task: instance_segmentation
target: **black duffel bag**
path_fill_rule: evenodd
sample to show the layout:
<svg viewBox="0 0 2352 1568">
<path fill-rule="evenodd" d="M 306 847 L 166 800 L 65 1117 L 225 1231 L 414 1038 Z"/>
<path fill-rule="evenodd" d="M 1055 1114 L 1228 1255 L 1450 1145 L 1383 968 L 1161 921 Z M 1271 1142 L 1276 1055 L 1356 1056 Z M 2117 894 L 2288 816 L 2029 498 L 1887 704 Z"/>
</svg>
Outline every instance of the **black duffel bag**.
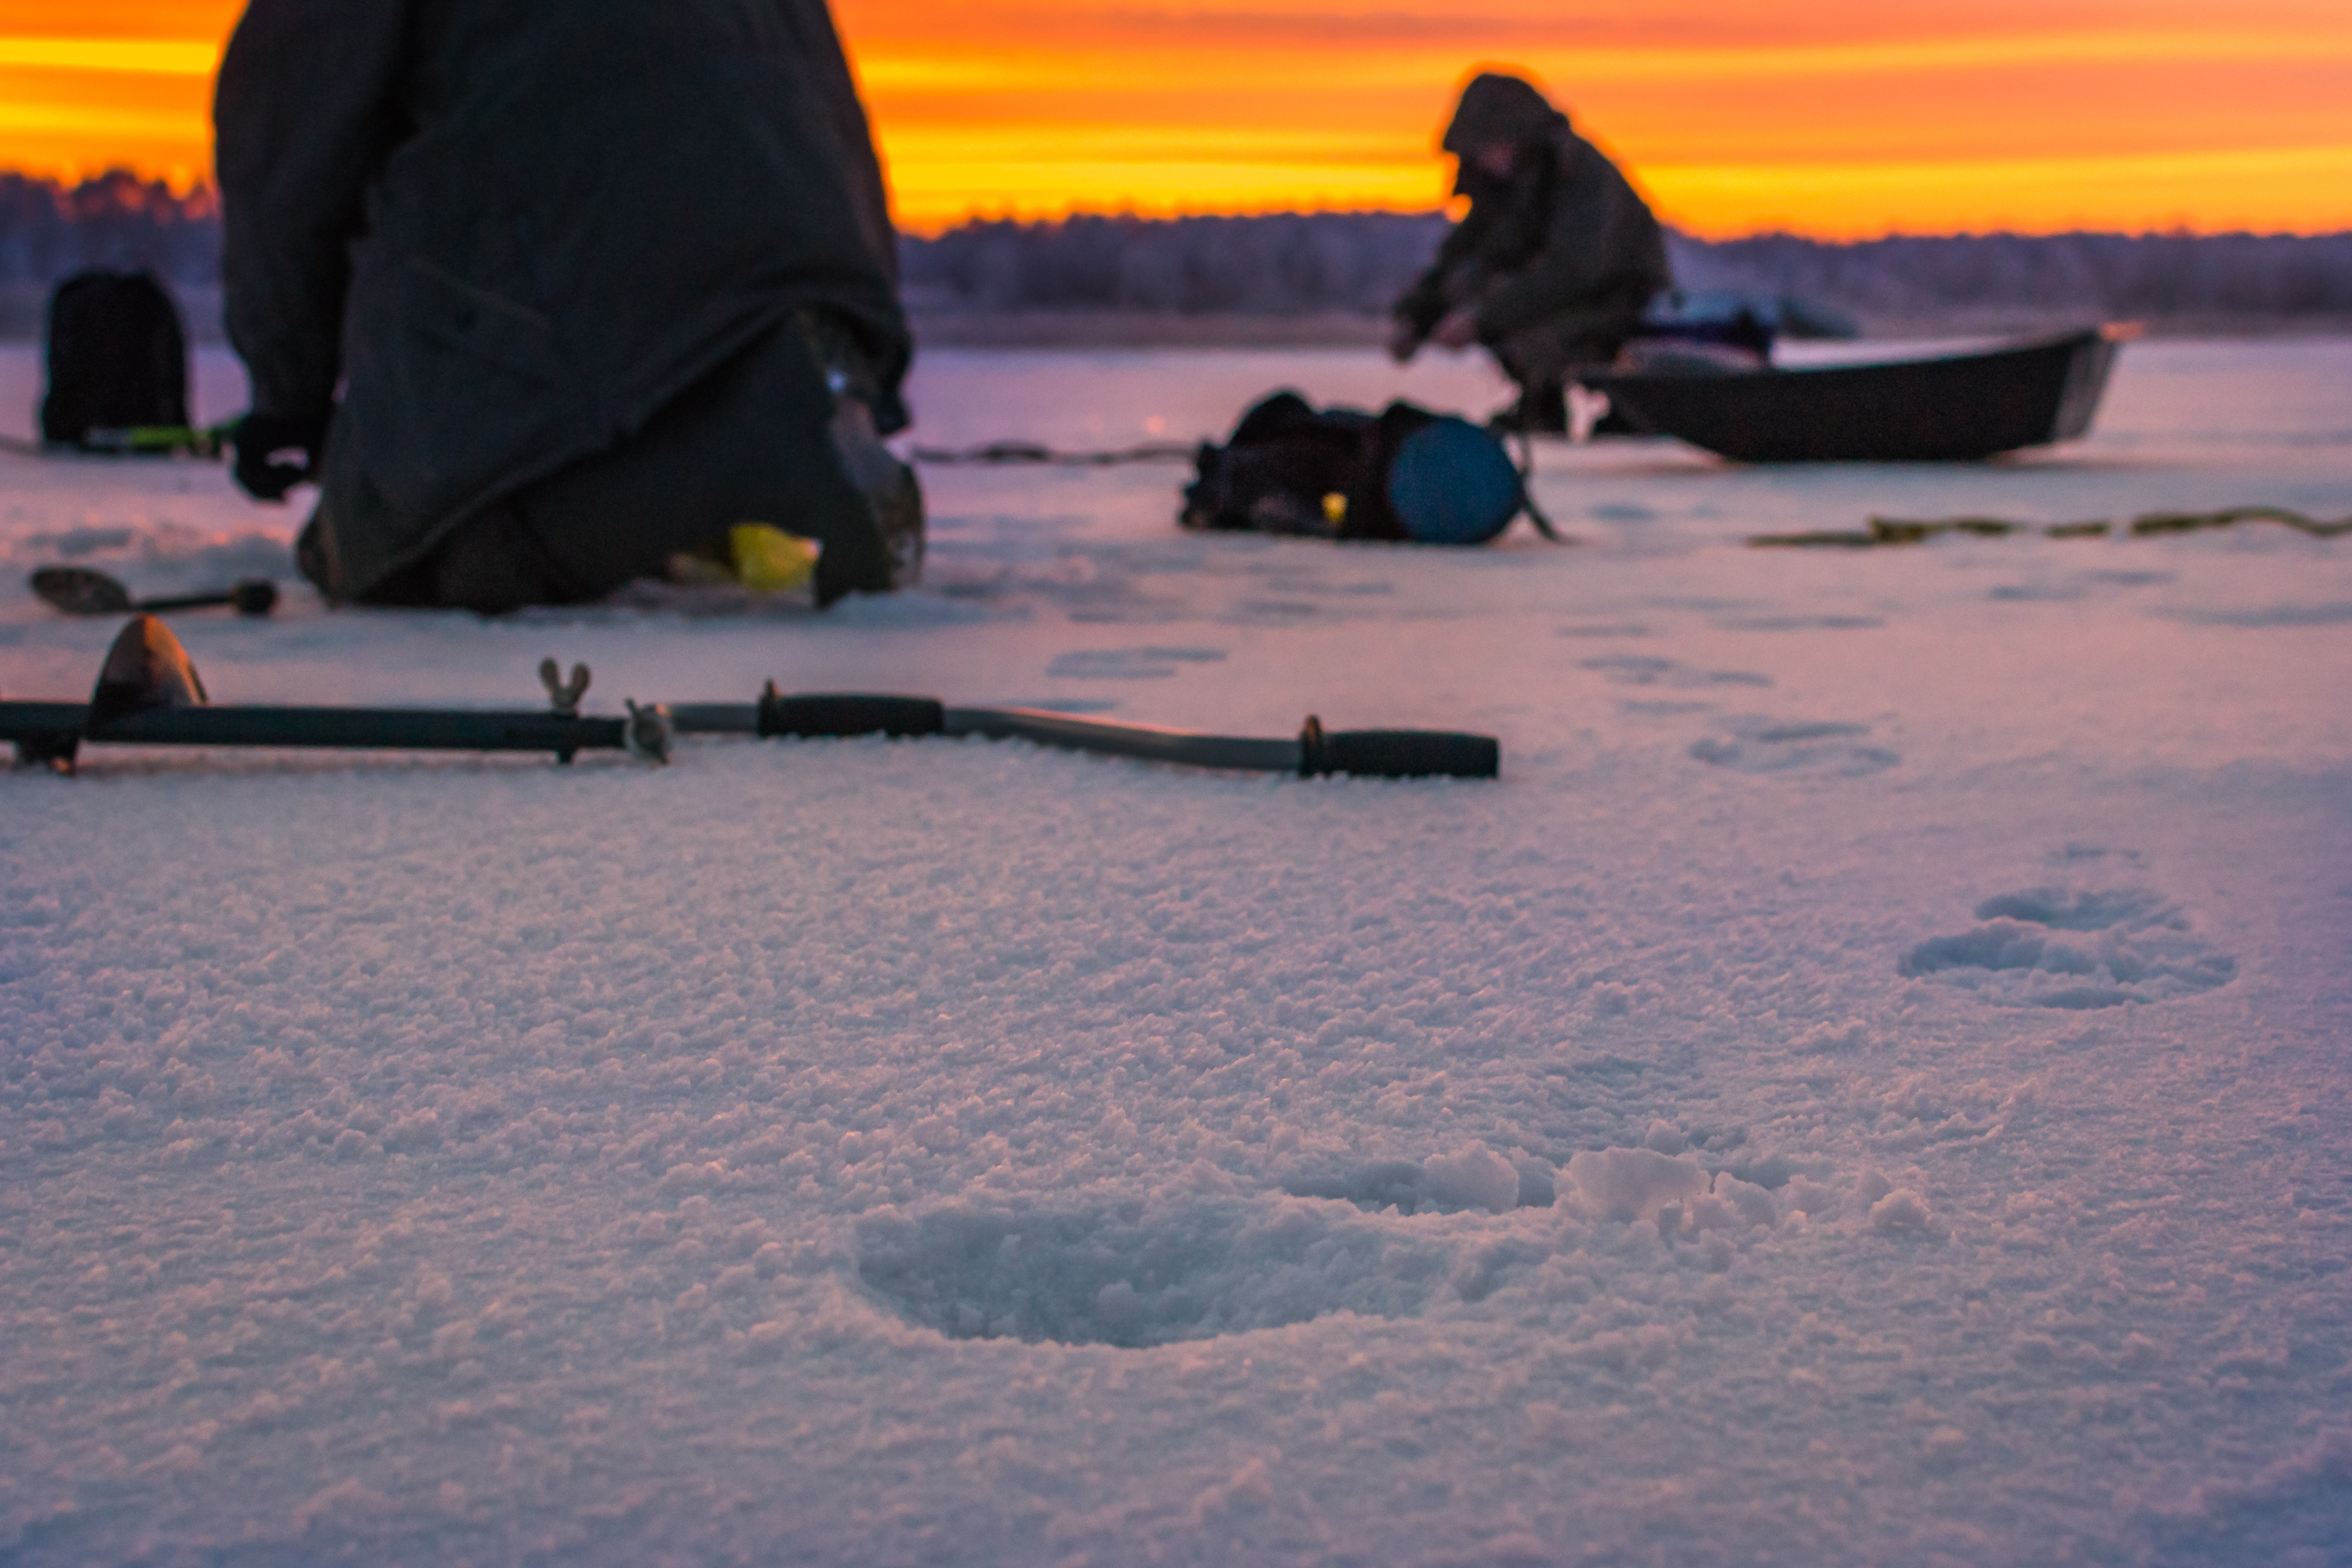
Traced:
<svg viewBox="0 0 2352 1568">
<path fill-rule="evenodd" d="M 188 425 L 186 340 L 176 304 L 151 272 L 96 269 L 75 274 L 58 285 L 49 302 L 47 324 L 47 392 L 40 408 L 41 437 L 50 444 L 122 450 L 121 443 L 92 442 L 92 434 Z"/>
<path fill-rule="evenodd" d="M 1196 455 L 1196 478 L 1186 489 L 1181 525 L 1195 530 L 1249 531 L 1331 538 L 1462 545 L 1482 544 L 1497 536 L 1524 510 L 1549 538 L 1552 530 L 1529 502 L 1522 476 L 1495 435 L 1465 421 L 1399 401 L 1377 414 L 1339 406 L 1318 411 L 1295 392 L 1283 391 L 1251 407 L 1224 445 L 1203 444 Z"/>
</svg>

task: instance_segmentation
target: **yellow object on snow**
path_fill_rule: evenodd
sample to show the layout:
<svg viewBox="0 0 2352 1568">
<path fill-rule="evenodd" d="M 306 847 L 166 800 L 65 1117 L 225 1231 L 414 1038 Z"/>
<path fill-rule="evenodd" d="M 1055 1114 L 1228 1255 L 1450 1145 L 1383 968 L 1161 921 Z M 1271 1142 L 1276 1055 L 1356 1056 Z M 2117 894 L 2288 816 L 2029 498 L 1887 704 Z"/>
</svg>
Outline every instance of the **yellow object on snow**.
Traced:
<svg viewBox="0 0 2352 1568">
<path fill-rule="evenodd" d="M 729 545 L 735 578 L 746 588 L 756 592 L 779 592 L 800 589 L 811 581 L 820 551 L 817 543 L 765 524 L 743 523 L 730 529 Z"/>
</svg>

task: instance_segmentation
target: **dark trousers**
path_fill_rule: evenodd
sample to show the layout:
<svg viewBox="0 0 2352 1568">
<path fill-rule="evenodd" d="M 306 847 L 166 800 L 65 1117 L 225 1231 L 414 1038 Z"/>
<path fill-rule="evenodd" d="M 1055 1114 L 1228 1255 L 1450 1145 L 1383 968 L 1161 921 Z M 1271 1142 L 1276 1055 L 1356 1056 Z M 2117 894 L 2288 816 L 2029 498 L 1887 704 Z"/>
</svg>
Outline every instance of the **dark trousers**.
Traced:
<svg viewBox="0 0 2352 1568">
<path fill-rule="evenodd" d="M 455 608 L 495 614 L 530 605 L 583 603 L 603 598 L 633 580 L 662 575 L 671 557 L 709 547 L 739 523 L 761 522 L 814 540 L 822 547 L 815 587 L 820 603 L 851 591 L 885 591 L 891 586 L 890 563 L 873 506 L 847 473 L 835 431 L 836 403 L 804 322 L 791 319 L 666 408 L 631 439 L 567 467 L 463 521 L 426 557 L 364 594 L 361 601 L 379 605 Z M 333 575 L 319 551 L 327 532 L 314 517 L 298 552 L 305 573 L 327 588 Z"/>
<path fill-rule="evenodd" d="M 1634 334 L 1641 322 L 1641 308 L 1627 308 L 1619 302 L 1567 311 L 1486 343 L 1505 371 L 1524 389 L 1550 392 L 1561 388 L 1580 372 L 1609 370 L 1626 340 Z"/>
</svg>

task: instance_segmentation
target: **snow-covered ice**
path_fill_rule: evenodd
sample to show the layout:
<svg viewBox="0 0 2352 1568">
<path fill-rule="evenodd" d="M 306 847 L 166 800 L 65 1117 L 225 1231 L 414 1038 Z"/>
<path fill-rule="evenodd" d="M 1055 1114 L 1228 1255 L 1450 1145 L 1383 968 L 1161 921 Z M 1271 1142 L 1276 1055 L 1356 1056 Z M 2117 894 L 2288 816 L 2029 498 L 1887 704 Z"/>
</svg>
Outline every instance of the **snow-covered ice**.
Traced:
<svg viewBox="0 0 2352 1568">
<path fill-rule="evenodd" d="M 929 587 L 829 613 L 326 614 L 299 593 L 274 622 L 175 619 L 218 700 L 535 704 L 542 656 L 593 664 L 591 699 L 747 700 L 758 687 L 908 690 L 1244 733 L 1412 724 L 1498 734 L 1501 782 L 1315 782 L 1198 773 L 979 742 L 688 743 L 667 770 L 604 761 L 98 752 L 79 777 L 0 776 L 0 1563 L 2345 1563 L 2352 1560 L 2352 547 L 2266 525 L 2164 538 L 1955 538 L 1867 552 L 1749 550 L 1745 535 L 1977 513 L 2052 523 L 2259 502 L 2352 514 L 2352 342 L 2134 345 L 2089 443 L 1972 467 L 1734 470 L 1665 443 L 1547 450 L 1539 494 L 1580 543 L 1449 554 L 1178 533 L 1171 469 L 928 472 L 935 529 Z M 1362 353 L 935 354 L 918 376 L 926 443 L 1213 435 L 1259 392 L 1488 405 L 1499 389 L 1458 362 L 1398 371 Z M 78 559 L 160 591 L 277 570 L 299 513 L 242 502 L 213 467 L 0 458 L 0 566 Z M 12 591 L 0 613 L 0 692 L 62 699 L 87 692 L 113 625 L 56 620 Z M 0 407 L 21 434 L 37 369 L 25 348 L 0 352 Z M 234 364 L 205 359 L 204 413 L 235 408 Z"/>
</svg>

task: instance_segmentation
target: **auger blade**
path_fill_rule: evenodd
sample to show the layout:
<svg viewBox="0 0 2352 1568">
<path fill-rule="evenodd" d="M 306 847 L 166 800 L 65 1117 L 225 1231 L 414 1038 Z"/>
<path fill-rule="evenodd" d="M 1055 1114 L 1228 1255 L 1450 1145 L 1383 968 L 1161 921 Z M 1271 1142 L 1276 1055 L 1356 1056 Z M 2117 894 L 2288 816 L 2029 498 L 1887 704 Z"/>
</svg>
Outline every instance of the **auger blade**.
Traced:
<svg viewBox="0 0 2352 1568">
<path fill-rule="evenodd" d="M 30 575 L 29 585 L 35 595 L 55 609 L 70 615 L 89 617 L 127 613 L 134 608 L 131 597 L 124 585 L 102 572 L 78 567 L 49 567 L 37 570 Z"/>
<path fill-rule="evenodd" d="M 163 710 L 205 706 L 209 700 L 190 655 L 164 622 L 152 615 L 140 614 L 126 624 L 110 650 L 90 702 L 85 734 L 94 738 L 110 725 L 131 716 Z"/>
</svg>

